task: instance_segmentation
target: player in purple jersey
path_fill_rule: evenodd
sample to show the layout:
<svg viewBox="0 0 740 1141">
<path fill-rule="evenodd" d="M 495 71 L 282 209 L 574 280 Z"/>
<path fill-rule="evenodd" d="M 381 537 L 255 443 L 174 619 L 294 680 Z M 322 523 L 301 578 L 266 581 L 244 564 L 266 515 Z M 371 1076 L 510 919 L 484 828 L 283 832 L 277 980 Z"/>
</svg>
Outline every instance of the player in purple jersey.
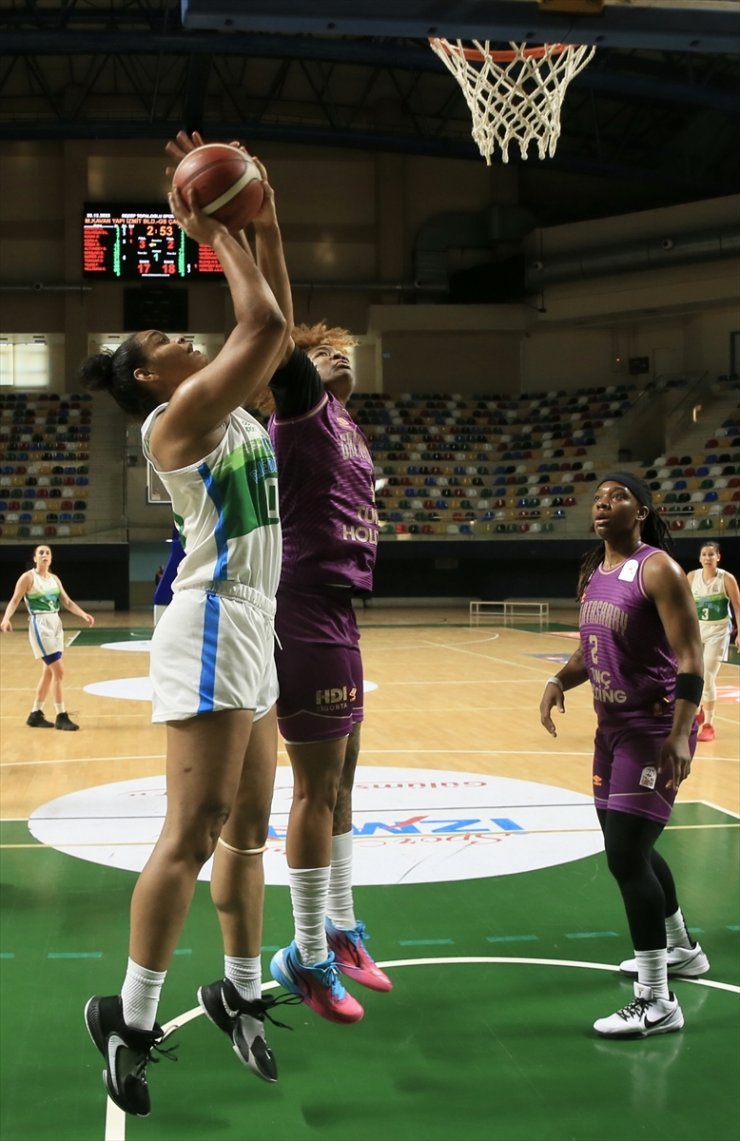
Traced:
<svg viewBox="0 0 740 1141">
<path fill-rule="evenodd" d="M 584 557 L 578 585 L 580 644 L 565 666 L 546 685 L 540 705 L 541 724 L 555 737 L 552 709 L 565 712 L 564 692 L 590 680 L 597 719 L 593 768 L 595 807 L 604 838 L 608 865 L 622 895 L 636 957 L 619 964 L 623 973 L 636 977 L 633 1001 L 613 1015 L 595 1021 L 596 1033 L 610 1037 L 645 1036 L 680 1030 L 684 1020 L 677 1000 L 668 987 L 668 976 L 698 977 L 710 969 L 707 957 L 689 935 L 679 904 L 672 872 L 654 847 L 670 815 L 679 785 L 689 774 L 696 741 L 696 712 L 701 699 L 703 667 L 698 621 L 685 574 L 666 551 L 670 544 L 665 524 L 653 508 L 651 494 L 644 482 L 625 472 L 604 475 L 597 488 L 592 507 L 593 528 L 603 542 Z"/>
<path fill-rule="evenodd" d="M 270 966 L 274 977 L 323 1017 L 342 1024 L 360 1020 L 364 1009 L 344 987 L 340 975 L 377 991 L 389 991 L 392 983 L 366 950 L 366 928 L 355 916 L 352 886 L 352 794 L 363 716 L 363 673 L 353 595 L 370 593 L 377 546 L 378 528 L 374 494 L 374 470 L 366 439 L 345 408 L 355 386 L 348 353 L 354 342 L 346 331 L 321 324 L 294 328 L 292 352 L 270 383 L 275 406 L 268 425 L 280 472 L 284 551 L 276 624 L 280 647 L 276 654 L 280 690 L 277 718 L 294 771 L 294 791 L 286 843 L 295 930 L 294 942 L 276 954 Z"/>
<path fill-rule="evenodd" d="M 280 481 L 283 536 L 283 569 L 278 595 L 276 660 L 279 680 L 278 721 L 293 769 L 294 791 L 288 825 L 286 847 L 295 930 L 293 942 L 273 956 L 272 976 L 324 1018 L 339 1023 L 354 1023 L 363 1017 L 363 1007 L 344 987 L 341 976 L 377 991 L 390 991 L 392 983 L 366 950 L 367 929 L 355 916 L 352 886 L 352 794 L 363 715 L 363 673 L 353 595 L 370 593 L 378 539 L 373 464 L 364 435 L 346 410 L 355 382 L 348 353 L 355 342 L 346 330 L 321 324 L 296 326 L 282 365 L 269 383 L 274 404 L 268 427 L 275 451 Z M 287 321 L 292 325 L 292 298 L 278 226 L 259 235 L 256 246 L 257 261 L 280 303 Z"/>
</svg>

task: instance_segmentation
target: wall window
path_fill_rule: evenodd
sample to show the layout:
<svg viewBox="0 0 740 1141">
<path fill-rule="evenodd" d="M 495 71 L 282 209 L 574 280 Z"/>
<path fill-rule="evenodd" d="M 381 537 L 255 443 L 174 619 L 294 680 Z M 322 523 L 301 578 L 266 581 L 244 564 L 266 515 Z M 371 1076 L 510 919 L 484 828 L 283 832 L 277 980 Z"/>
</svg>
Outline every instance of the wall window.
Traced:
<svg viewBox="0 0 740 1141">
<path fill-rule="evenodd" d="M 5 388 L 31 389 L 48 388 L 50 384 L 51 362 L 50 346 L 46 337 L 42 335 L 20 334 L 0 335 L 0 387 Z"/>
</svg>

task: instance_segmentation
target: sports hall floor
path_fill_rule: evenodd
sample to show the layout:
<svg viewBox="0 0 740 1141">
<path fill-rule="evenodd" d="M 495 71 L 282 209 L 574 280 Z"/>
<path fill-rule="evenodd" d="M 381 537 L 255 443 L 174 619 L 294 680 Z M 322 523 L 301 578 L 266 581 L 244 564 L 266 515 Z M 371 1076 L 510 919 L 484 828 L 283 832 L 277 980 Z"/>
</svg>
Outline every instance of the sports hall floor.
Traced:
<svg viewBox="0 0 740 1141">
<path fill-rule="evenodd" d="M 687 1020 L 683 1033 L 614 1043 L 594 1037 L 591 1022 L 628 1002 L 632 987 L 614 968 L 630 949 L 621 903 L 604 864 L 589 798 L 593 715 L 586 689 L 572 693 L 555 742 L 539 726 L 537 709 L 544 680 L 572 650 L 572 613 L 554 614 L 548 632 L 531 625 L 469 627 L 465 610 L 385 609 L 376 603 L 360 613 L 367 686 L 363 755 L 357 794 L 357 910 L 372 934 L 371 949 L 394 980 L 390 995 L 353 990 L 366 1006 L 365 1020 L 353 1027 L 332 1026 L 298 1005 L 275 1012 L 292 1030 L 269 1028 L 281 1079 L 267 1086 L 238 1064 L 225 1037 L 194 1011 L 196 987 L 221 975 L 220 942 L 205 883 L 201 883 L 165 988 L 160 1021 L 173 1025 L 178 1061 L 151 1066 L 152 1117 L 126 1120 L 105 1098 L 99 1057 L 87 1038 L 80 1013 L 89 994 L 117 991 L 125 963 L 129 897 L 136 872 L 161 819 L 164 732 L 149 725 L 145 686 L 149 614 L 99 614 L 96 630 L 79 632 L 67 616 L 66 698 L 80 733 L 34 732 L 24 725 L 37 675 L 22 622 L 0 640 L 1 753 L 0 1105 L 2 1141 L 516 1141 L 737 1141 L 740 1131 L 738 1060 L 740 981 L 738 879 L 740 676 L 736 659 L 721 668 L 716 742 L 700 749 L 661 845 L 677 876 L 683 908 L 713 963 L 708 977 L 675 984 Z M 281 754 L 268 854 L 264 962 L 292 933 L 281 840 L 290 792 L 289 767 Z"/>
</svg>

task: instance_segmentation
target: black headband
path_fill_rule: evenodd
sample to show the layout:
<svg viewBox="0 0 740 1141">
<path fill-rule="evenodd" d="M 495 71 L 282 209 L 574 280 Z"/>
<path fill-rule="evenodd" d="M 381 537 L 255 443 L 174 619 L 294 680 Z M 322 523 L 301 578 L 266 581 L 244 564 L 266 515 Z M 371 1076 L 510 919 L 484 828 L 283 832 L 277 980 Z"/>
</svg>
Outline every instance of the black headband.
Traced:
<svg viewBox="0 0 740 1141">
<path fill-rule="evenodd" d="M 626 472 L 615 471 L 605 474 L 599 481 L 598 487 L 608 481 L 612 481 L 620 484 L 628 488 L 642 506 L 652 510 L 652 495 L 650 490 L 646 483 L 638 477 Z"/>
</svg>

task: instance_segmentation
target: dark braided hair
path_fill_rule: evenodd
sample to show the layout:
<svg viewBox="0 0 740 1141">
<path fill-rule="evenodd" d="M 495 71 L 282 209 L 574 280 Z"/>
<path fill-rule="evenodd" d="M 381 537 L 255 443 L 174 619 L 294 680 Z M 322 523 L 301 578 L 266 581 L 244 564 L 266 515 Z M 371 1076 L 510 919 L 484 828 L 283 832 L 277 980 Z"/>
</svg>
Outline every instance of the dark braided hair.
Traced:
<svg viewBox="0 0 740 1141">
<path fill-rule="evenodd" d="M 643 542 L 665 551 L 669 555 L 674 556 L 674 549 L 668 528 L 662 516 L 657 512 L 651 502 L 643 504 L 648 510 L 648 515 L 641 524 L 640 535 Z M 594 572 L 603 561 L 605 553 L 605 545 L 603 541 L 586 552 L 581 562 L 577 587 L 577 596 L 578 602 L 582 599 L 586 588 Z M 599 486 L 610 477 L 606 477 L 600 481 Z"/>
<path fill-rule="evenodd" d="M 84 388 L 93 391 L 108 391 L 124 412 L 142 421 L 160 403 L 155 396 L 134 377 L 135 369 L 146 366 L 148 359 L 136 334 L 128 338 L 113 352 L 105 350 L 86 359 L 79 368 L 78 377 Z"/>
</svg>

